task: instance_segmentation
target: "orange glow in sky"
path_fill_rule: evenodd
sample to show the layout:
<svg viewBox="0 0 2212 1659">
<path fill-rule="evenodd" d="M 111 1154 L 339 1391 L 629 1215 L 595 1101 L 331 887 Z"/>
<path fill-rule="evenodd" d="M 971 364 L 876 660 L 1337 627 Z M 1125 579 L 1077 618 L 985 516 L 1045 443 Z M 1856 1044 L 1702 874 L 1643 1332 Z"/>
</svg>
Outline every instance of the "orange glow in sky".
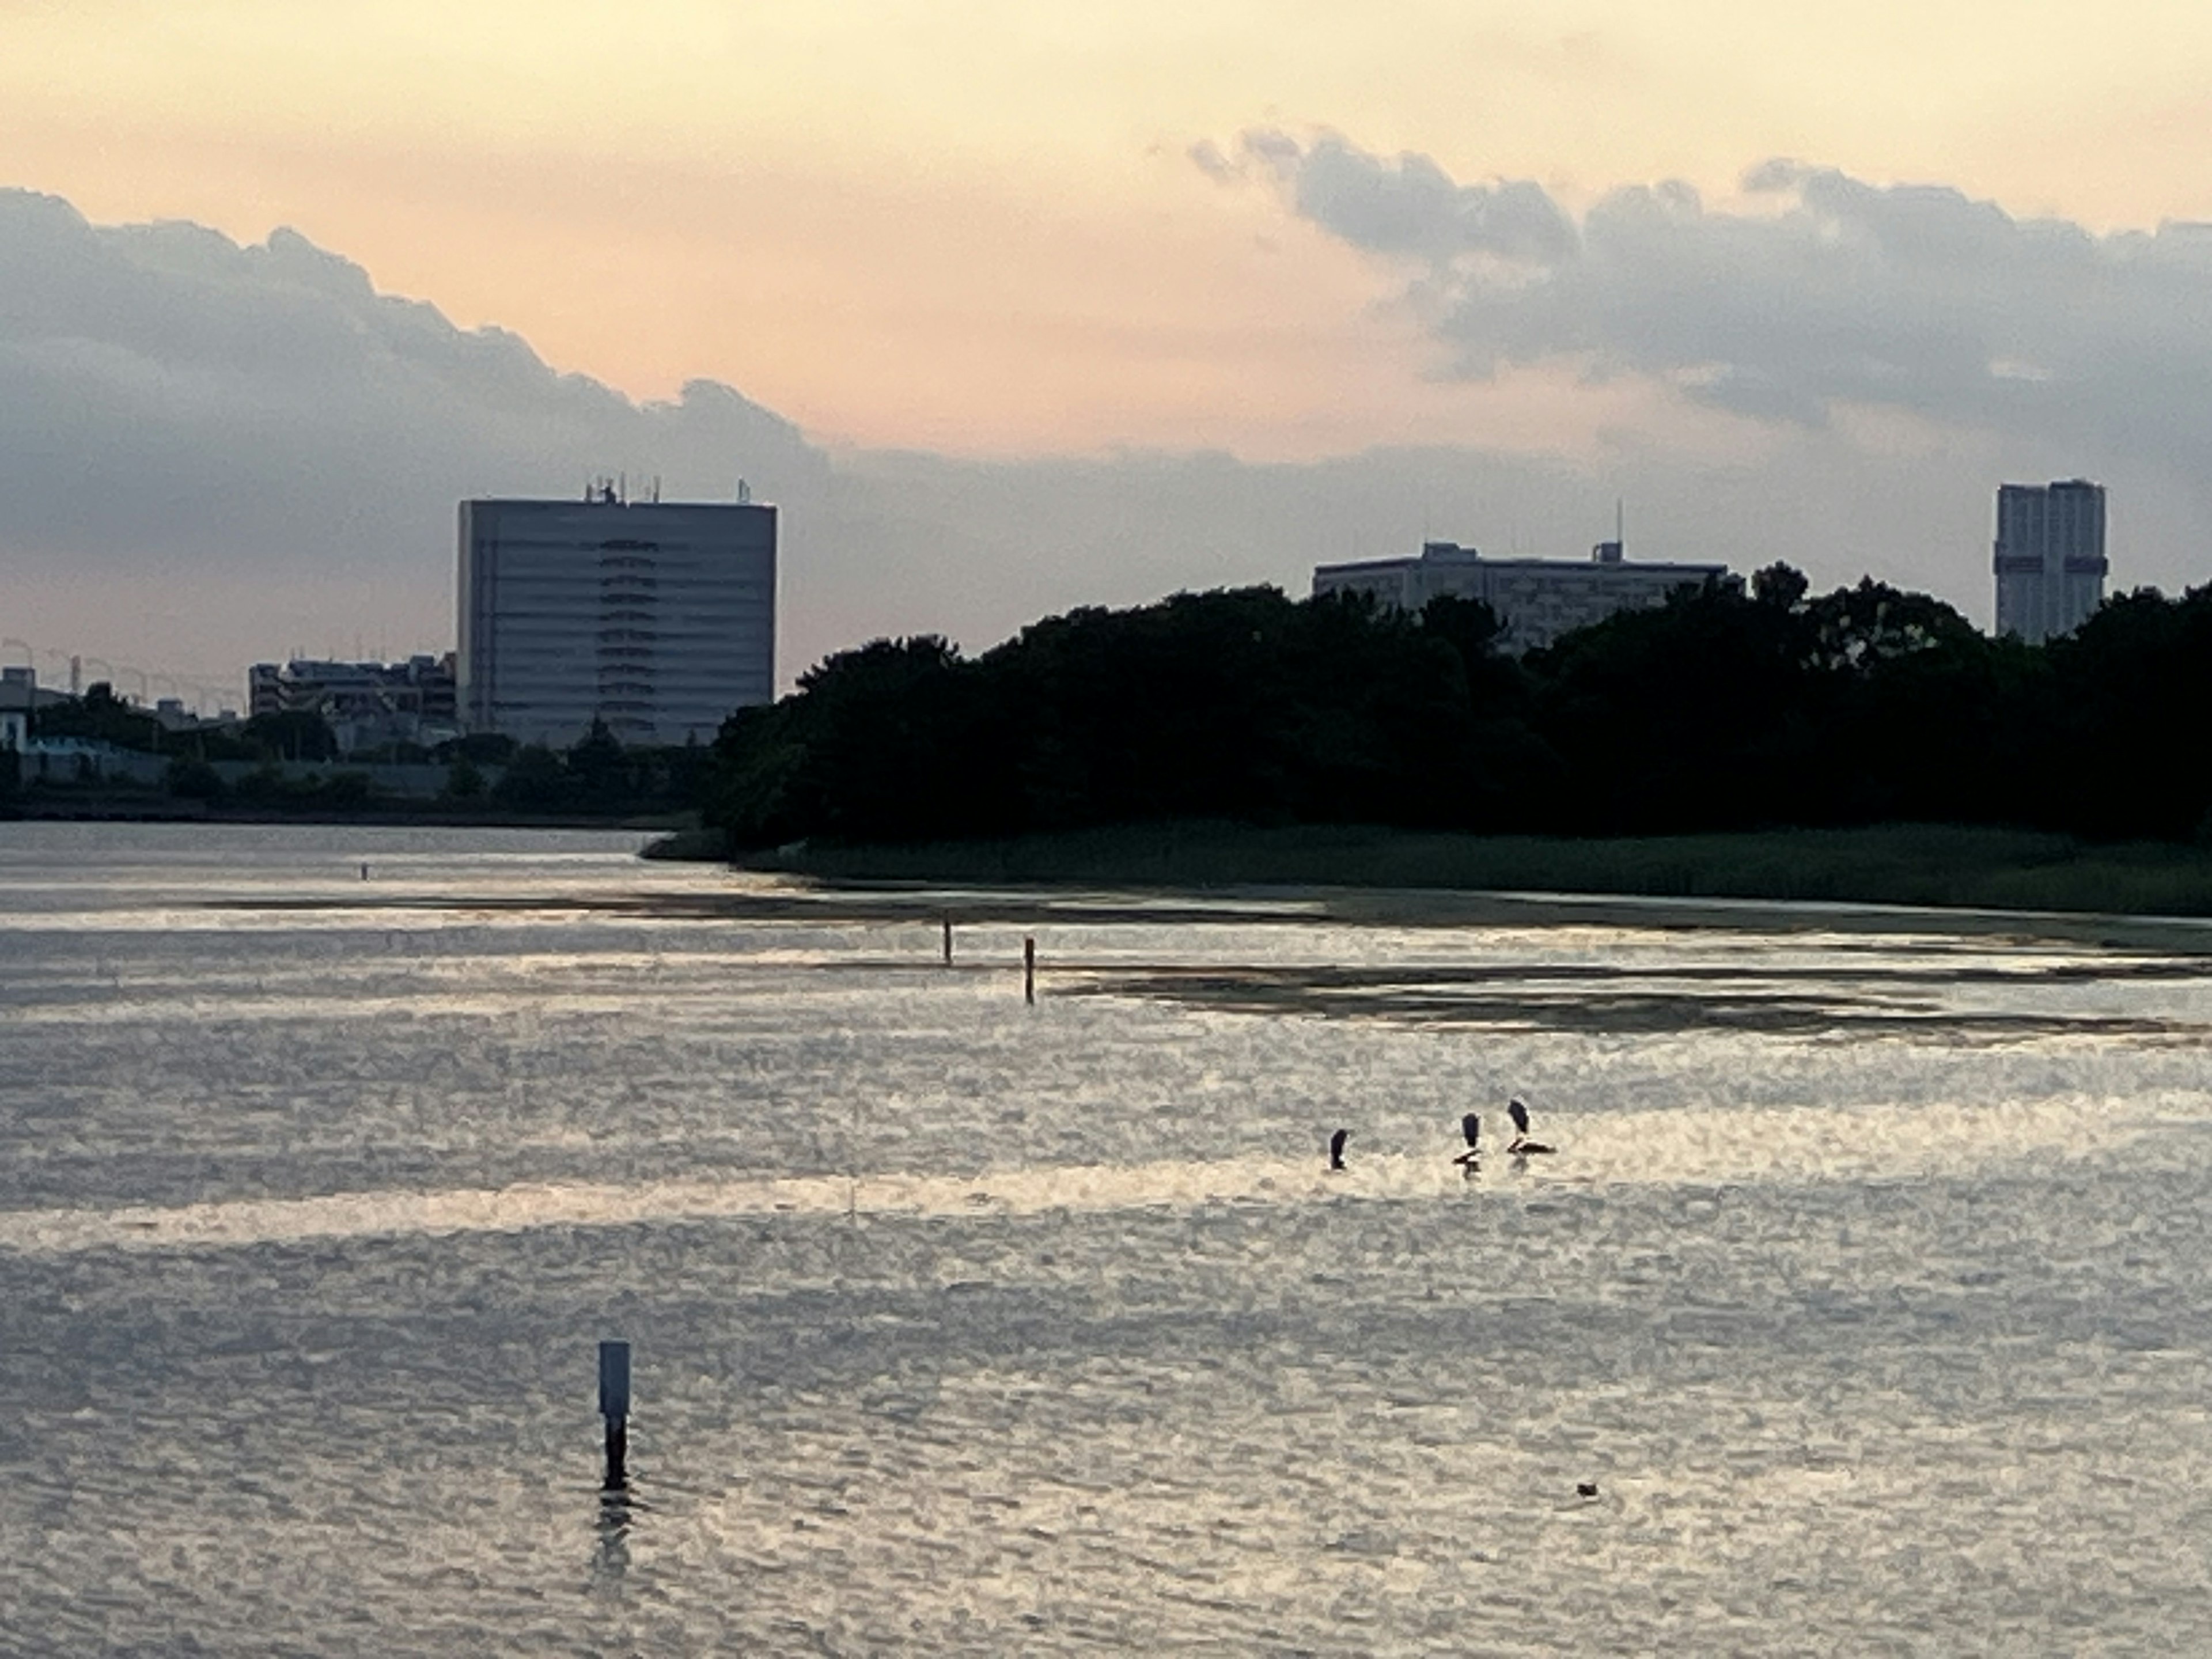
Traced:
<svg viewBox="0 0 2212 1659">
<path fill-rule="evenodd" d="M 0 5 L 0 181 L 64 195 L 100 222 L 185 216 L 251 240 L 287 223 L 461 322 L 514 328 L 551 362 L 647 397 L 708 375 L 795 419 L 819 441 L 984 455 L 1212 447 L 1256 459 L 1312 457 L 1412 441 L 1573 452 L 1604 427 L 1679 419 L 1654 392 L 1531 373 L 1475 386 L 1441 379 L 1436 348 L 1394 302 L 1398 275 L 1288 219 L 1272 196 L 1206 178 L 1187 152 L 1256 124 L 1340 130 L 1373 151 L 1425 151 L 1459 179 L 1534 178 L 1572 205 L 1619 184 L 1680 176 L 1724 201 L 1747 165 L 1788 154 L 1875 179 L 1925 179 L 2100 228 L 2212 216 L 2212 178 L 2195 161 L 2212 70 L 2212 9 L 2118 0 L 2096 15 L 2035 0 L 1850 0 L 1806 9 L 1755 0 L 1391 0 L 1360 9 L 1314 0 L 648 0 L 623 8 L 551 0 L 301 5 L 295 0 L 11 0 Z"/>
</svg>

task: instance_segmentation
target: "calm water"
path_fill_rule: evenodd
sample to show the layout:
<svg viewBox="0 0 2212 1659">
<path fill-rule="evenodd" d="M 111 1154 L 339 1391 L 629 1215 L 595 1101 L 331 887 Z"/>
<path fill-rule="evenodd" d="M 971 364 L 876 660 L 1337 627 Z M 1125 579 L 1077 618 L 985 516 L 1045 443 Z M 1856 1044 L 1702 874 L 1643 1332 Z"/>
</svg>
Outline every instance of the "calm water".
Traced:
<svg viewBox="0 0 2212 1659">
<path fill-rule="evenodd" d="M 635 837 L 0 824 L 0 1645 L 12 1652 L 2212 1652 L 2212 1243 L 2206 1223 L 2212 933 L 2181 927 L 2120 946 L 1836 911 L 1685 920 L 1667 908 L 1573 907 L 1352 922 L 1320 902 L 1182 906 L 971 894 L 854 899 L 634 859 Z M 629 1501 L 599 1494 L 595 1342 L 632 1340 L 638 1390 Z M 1453 1168 L 1462 1110 L 1502 1145 L 1507 1093 L 1528 1099 L 1556 1157 Z M 1037 1006 L 1020 996 L 1022 933 L 1043 959 Z M 1350 1169 L 1326 1175 L 1322 1143 L 1349 1127 Z M 935 915 L 969 915 L 945 971 Z"/>
</svg>

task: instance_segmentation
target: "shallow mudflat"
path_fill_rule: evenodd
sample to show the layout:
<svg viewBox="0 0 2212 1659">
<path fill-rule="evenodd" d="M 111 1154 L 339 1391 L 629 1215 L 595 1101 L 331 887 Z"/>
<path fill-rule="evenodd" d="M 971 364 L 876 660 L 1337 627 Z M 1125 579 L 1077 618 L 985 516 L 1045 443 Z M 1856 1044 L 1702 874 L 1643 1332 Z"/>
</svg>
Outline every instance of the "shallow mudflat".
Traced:
<svg viewBox="0 0 2212 1659">
<path fill-rule="evenodd" d="M 1852 913 L 1870 906 L 1940 906 L 1951 912 L 2060 913 L 2089 918 L 2212 917 L 2212 848 L 2172 842 L 2095 843 L 2054 834 L 1974 826 L 1907 823 L 1607 837 L 1486 835 L 1316 823 L 1274 826 L 1200 823 L 1146 824 L 921 845 L 805 845 L 744 855 L 760 867 L 835 879 L 1066 884 L 1188 890 L 1246 884 L 1300 884 L 1337 891 L 1336 908 L 1348 912 L 1361 890 L 1373 895 L 1364 908 L 1386 915 L 1404 912 L 1409 895 L 1483 910 L 1502 893 L 1634 905 L 1631 895 L 1729 912 L 1773 904 L 1828 906 L 1842 927 L 1863 925 Z"/>
<path fill-rule="evenodd" d="M 2190 1651 L 2210 1643 L 2212 1241 L 2205 1224 L 2212 968 L 2192 927 L 1835 909 L 1378 896 L 818 889 L 632 858 L 636 838 L 494 832 L 0 825 L 0 1446 L 15 1499 L 0 1522 L 0 1647 L 255 1650 L 1303 1650 Z M 599 1493 L 594 1344 L 613 1334 L 636 1345 L 631 1493 Z M 1555 1155 L 1454 1166 L 1463 1111 L 1502 1149 L 1507 1095 L 1528 1100 Z M 1040 1000 L 1022 1001 L 1022 936 L 1039 940 Z M 1352 1130 L 1346 1171 L 1323 1169 L 1334 1127 Z"/>
</svg>

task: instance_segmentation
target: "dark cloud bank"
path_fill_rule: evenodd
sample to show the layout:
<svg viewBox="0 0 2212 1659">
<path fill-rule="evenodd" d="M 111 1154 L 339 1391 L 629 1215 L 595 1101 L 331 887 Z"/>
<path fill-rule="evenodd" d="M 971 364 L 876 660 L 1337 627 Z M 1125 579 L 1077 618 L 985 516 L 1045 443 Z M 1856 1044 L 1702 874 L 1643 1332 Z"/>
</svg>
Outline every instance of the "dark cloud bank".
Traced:
<svg viewBox="0 0 2212 1659">
<path fill-rule="evenodd" d="M 1595 377 L 1635 373 L 1669 381 L 1694 400 L 1753 417 L 1818 424 L 1844 404 L 1898 409 L 1936 420 L 2197 470 L 2212 448 L 2212 226 L 2179 223 L 2100 237 L 2065 220 L 2021 219 L 1945 186 L 1869 185 L 1836 171 L 1771 161 L 1745 175 L 1745 194 L 1769 211 L 1716 212 L 1680 182 L 1614 190 L 1577 222 L 1538 185 L 1524 181 L 1459 184 L 1422 155 L 1382 158 L 1331 134 L 1307 142 L 1265 129 L 1243 135 L 1235 160 L 1202 145 L 1194 158 L 1218 179 L 1257 173 L 1278 184 L 1293 212 L 1356 249 L 1407 260 L 1457 374 L 1486 378 L 1502 366 L 1571 357 Z"/>
<path fill-rule="evenodd" d="M 468 494 L 570 493 L 602 471 L 659 476 L 670 495 L 727 497 L 740 477 L 787 509 L 784 672 L 872 633 L 939 630 L 980 647 L 1046 611 L 1261 580 L 1302 589 L 1313 562 L 1413 551 L 1425 531 L 1504 550 L 1572 556 L 1608 527 L 1614 494 L 1627 495 L 1637 552 L 1753 563 L 1789 556 L 1831 582 L 1872 570 L 1984 610 L 1992 469 L 2025 477 L 2093 471 L 2116 484 L 2116 562 L 2123 581 L 2201 580 L 2189 538 L 2207 441 L 2212 235 L 2185 228 L 2100 239 L 2069 225 L 2019 222 L 1946 190 L 1878 190 L 1835 173 L 1773 166 L 1753 178 L 1780 205 L 1766 218 L 1713 214 L 1680 185 L 1617 191 L 1578 222 L 1534 184 L 1460 185 L 1424 157 L 1376 158 L 1344 142 L 1261 132 L 1194 158 L 1226 182 L 1265 180 L 1328 234 L 1407 267 L 1410 289 L 1462 374 L 1565 356 L 1591 375 L 1644 374 L 1787 432 L 1757 465 L 1693 466 L 1626 438 L 1602 465 L 1553 464 L 1440 448 L 1376 452 L 1314 465 L 1247 465 L 1215 453 L 981 465 L 918 453 L 830 452 L 726 386 L 695 380 L 672 402 L 639 404 L 586 377 L 556 373 L 512 333 L 457 329 L 432 307 L 377 293 L 362 268 L 285 230 L 252 247 L 189 223 L 95 228 L 56 198 L 0 191 L 0 630 L 204 672 L 282 651 L 450 642 L 453 501 Z M 1905 409 L 1957 431 L 1958 441 L 1878 454 L 1823 428 L 1841 404 Z"/>
</svg>

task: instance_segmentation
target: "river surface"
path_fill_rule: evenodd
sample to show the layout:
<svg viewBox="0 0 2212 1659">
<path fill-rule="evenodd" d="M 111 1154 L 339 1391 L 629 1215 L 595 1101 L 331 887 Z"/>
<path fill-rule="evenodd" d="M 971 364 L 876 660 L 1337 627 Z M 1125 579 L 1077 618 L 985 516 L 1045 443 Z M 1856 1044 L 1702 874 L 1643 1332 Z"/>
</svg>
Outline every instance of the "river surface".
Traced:
<svg viewBox="0 0 2212 1659">
<path fill-rule="evenodd" d="M 960 892 L 842 893 L 636 858 L 634 836 L 18 823 L 0 826 L 0 1641 L 7 1653 L 2212 1653 L 2211 932 L 1827 908 Z M 596 1346 L 635 1345 L 629 1490 L 602 1492 Z M 1552 1155 L 1505 1157 L 1507 1097 L 1526 1100 Z M 1455 1166 L 1465 1111 L 1484 1116 L 1480 1170 Z M 1036 1003 L 1022 996 L 1023 936 L 1039 945 Z"/>
</svg>

